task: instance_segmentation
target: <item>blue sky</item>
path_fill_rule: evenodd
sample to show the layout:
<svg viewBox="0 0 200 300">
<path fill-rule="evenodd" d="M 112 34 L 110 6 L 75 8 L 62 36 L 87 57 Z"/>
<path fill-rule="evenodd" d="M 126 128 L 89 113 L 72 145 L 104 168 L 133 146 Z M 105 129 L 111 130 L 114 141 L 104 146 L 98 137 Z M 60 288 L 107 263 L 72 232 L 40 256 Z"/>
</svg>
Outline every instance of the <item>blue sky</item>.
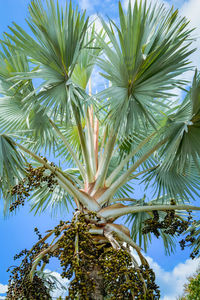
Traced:
<svg viewBox="0 0 200 300">
<path fill-rule="evenodd" d="M 72 211 L 59 212 L 56 216 L 52 216 L 49 210 L 39 216 L 29 212 L 28 205 L 20 209 L 16 214 L 5 219 L 3 216 L 3 201 L 0 201 L 0 234 L 1 238 L 0 257 L 0 296 L 5 290 L 8 279 L 8 274 L 6 271 L 9 266 L 13 264 L 13 256 L 22 249 L 31 247 L 35 238 L 33 228 L 37 226 L 43 234 L 47 230 L 57 225 L 60 219 L 70 219 L 72 215 Z M 186 277 L 190 275 L 195 271 L 198 261 L 194 261 L 188 260 L 189 254 L 189 250 L 181 251 L 178 245 L 176 254 L 169 256 L 165 256 L 163 247 L 161 242 L 155 238 L 147 253 L 150 262 L 157 274 L 158 282 L 161 286 L 162 296 L 162 300 L 174 300 L 177 296 L 181 294 Z M 14 21 L 24 28 L 28 28 L 24 19 L 27 14 L 28 0 L 0 0 L 0 35 L 7 30 L 7 26 Z M 200 50 L 200 23 L 199 14 L 200 4 L 199 0 L 187 0 L 189 1 L 175 0 L 166 1 L 158 0 L 154 0 L 151 2 L 163 2 L 167 5 L 173 5 L 180 8 L 180 13 L 187 16 L 191 21 L 191 25 L 197 27 L 196 31 L 193 35 L 197 38 L 196 47 Z M 98 0 L 82 0 L 80 1 L 72 1 L 74 4 L 78 2 L 81 9 L 87 9 L 89 15 L 93 15 L 100 14 L 107 15 L 113 18 L 117 18 L 117 1 L 113 0 L 106 0 L 102 1 Z M 200 51 L 198 50 L 192 57 L 193 66 L 200 66 Z M 52 263 L 48 268 L 55 272 L 59 272 L 59 268 L 56 263 Z M 190 72 L 185 75 L 186 80 L 191 78 Z M 123 0 L 122 3 L 125 7 L 128 0 Z M 97 73 L 94 82 L 98 80 L 99 77 Z M 200 205 L 200 199 L 197 200 Z M 64 3 L 64 0 L 59 1 Z"/>
</svg>

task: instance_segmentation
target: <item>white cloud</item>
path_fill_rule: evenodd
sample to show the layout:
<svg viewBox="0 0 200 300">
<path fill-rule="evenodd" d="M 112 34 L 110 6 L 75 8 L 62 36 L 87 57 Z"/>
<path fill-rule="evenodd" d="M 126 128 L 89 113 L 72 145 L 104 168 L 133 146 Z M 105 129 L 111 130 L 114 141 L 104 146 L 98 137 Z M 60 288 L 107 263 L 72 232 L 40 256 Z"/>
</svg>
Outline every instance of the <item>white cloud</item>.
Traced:
<svg viewBox="0 0 200 300">
<path fill-rule="evenodd" d="M 0 284 L 0 292 L 1 296 L 0 294 L 0 299 L 5 299 L 5 295 L 4 297 L 3 294 L 6 294 L 8 286 L 6 285 Z"/>
<path fill-rule="evenodd" d="M 54 276 L 59 282 L 61 285 L 62 286 L 66 287 L 67 288 L 69 281 L 68 279 L 64 278 L 62 278 L 60 274 L 57 272 L 53 272 L 47 269 L 43 272 L 48 273 L 50 273 L 50 275 Z M 57 298 L 60 296 L 62 297 L 66 296 L 66 290 L 65 290 L 61 288 L 58 288 L 54 290 L 51 294 L 52 297 L 56 299 Z"/>
<path fill-rule="evenodd" d="M 199 0 L 190 0 L 185 2 L 184 2 L 181 8 L 180 9 L 181 12 L 188 17 L 191 21 L 192 26 L 196 26 L 198 27 L 200 26 L 200 22 L 199 13 L 200 4 Z M 200 33 L 200 28 L 198 28 L 198 32 Z"/>
<path fill-rule="evenodd" d="M 92 5 L 91 1 L 87 0 L 80 0 L 79 3 L 80 8 L 84 10 L 87 9 L 85 10 L 91 9 L 91 5 Z"/>
<path fill-rule="evenodd" d="M 194 65 L 198 67 L 199 70 L 200 68 L 200 21 L 199 14 L 200 4 L 199 0 L 191 0 L 184 2 L 181 8 L 180 9 L 180 13 L 184 16 L 186 16 L 189 21 L 190 19 L 190 27 L 192 28 L 196 28 L 194 32 L 193 31 L 193 36 L 196 40 L 192 45 L 192 46 L 197 48 L 197 50 L 192 56 L 192 61 Z"/>
<path fill-rule="evenodd" d="M 177 296 L 181 296 L 184 290 L 184 284 L 187 283 L 187 278 L 195 273 L 199 263 L 200 263 L 200 259 L 189 259 L 182 263 L 177 264 L 171 271 L 166 271 L 157 263 L 151 258 L 147 256 L 147 259 L 150 265 L 154 271 L 156 275 L 157 280 L 157 284 L 160 286 L 161 294 L 162 297 L 161 300 L 175 300 Z M 166 258 L 170 260 L 170 257 Z"/>
<path fill-rule="evenodd" d="M 0 294 L 5 294 L 7 291 L 8 286 L 6 285 L 0 284 Z"/>
<path fill-rule="evenodd" d="M 184 284 L 187 283 L 187 278 L 194 274 L 200 264 L 200 258 L 192 260 L 193 259 L 187 259 L 185 262 L 179 263 L 171 270 L 169 271 L 164 270 L 159 264 L 150 257 L 144 255 L 147 260 L 150 266 L 153 270 L 155 272 L 156 278 L 156 282 L 158 285 L 160 289 L 161 293 L 161 299 L 159 300 L 173 300 L 177 299 L 177 297 L 182 295 L 184 291 Z M 140 260 L 138 256 L 134 250 L 133 249 L 132 253 L 135 258 L 138 262 L 140 265 Z M 167 260 L 170 260 L 170 257 L 166 257 L 166 266 L 167 264 Z"/>
</svg>

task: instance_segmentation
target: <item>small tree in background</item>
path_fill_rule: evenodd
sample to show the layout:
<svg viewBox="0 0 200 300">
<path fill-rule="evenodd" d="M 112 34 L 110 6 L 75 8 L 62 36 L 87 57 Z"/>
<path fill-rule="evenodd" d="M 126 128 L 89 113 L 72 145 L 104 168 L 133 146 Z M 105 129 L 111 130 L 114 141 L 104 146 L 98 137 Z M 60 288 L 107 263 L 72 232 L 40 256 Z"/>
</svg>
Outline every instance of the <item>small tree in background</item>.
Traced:
<svg viewBox="0 0 200 300">
<path fill-rule="evenodd" d="M 73 8 L 71 2 L 62 8 L 52 0 L 45 1 L 35 0 L 30 3 L 27 22 L 32 32 L 32 36 L 15 23 L 1 41 L 2 49 L 0 56 L 0 185 L 5 204 L 5 210 L 13 210 L 29 197 L 36 213 L 51 207 L 53 211 L 59 206 L 67 214 L 69 205 L 73 204 L 76 208 L 71 222 L 61 221 L 59 225 L 42 237 L 36 228 L 39 240 L 31 250 L 24 250 L 16 258 L 23 257 L 20 267 L 16 267 L 12 270 L 7 299 L 49 299 L 51 284 L 42 274 L 51 257 L 58 257 L 62 268 L 62 276 L 70 280 L 68 299 L 159 299 L 159 291 L 155 281 L 155 276 L 144 256 L 141 247 L 146 251 L 152 234 L 162 238 L 167 252 L 173 251 L 176 237 L 187 231 L 187 237 L 180 242 L 183 249 L 187 243 L 194 247 L 192 257 L 198 255 L 200 241 L 197 234 L 198 222 L 193 223 L 190 211 L 200 209 L 190 202 L 199 196 L 200 144 L 200 74 L 195 70 L 192 86 L 185 92 L 185 98 L 179 102 L 174 95 L 174 88 L 185 89 L 186 81 L 180 78 L 185 72 L 192 69 L 189 63 L 189 56 L 193 52 L 191 34 L 187 20 L 179 16 L 177 10 L 167 9 L 163 5 L 147 6 L 146 1 L 129 5 L 125 13 L 119 1 L 119 22 L 101 20 L 102 28 L 99 33 L 85 13 Z M 92 94 L 91 85 L 92 72 L 95 66 L 101 70 L 100 75 L 109 82 L 108 87 L 96 94 Z M 149 191 L 149 196 L 141 199 L 137 195 L 137 184 Z M 126 215 L 130 230 L 117 219 Z M 187 220 L 183 211 L 190 212 Z M 56 163 L 50 162 L 55 157 Z"/>
<path fill-rule="evenodd" d="M 194 275 L 189 277 L 188 280 L 188 281 L 184 286 L 184 295 L 178 299 L 183 300 L 199 300 L 200 298 L 200 270 L 198 267 L 198 269 Z"/>
</svg>

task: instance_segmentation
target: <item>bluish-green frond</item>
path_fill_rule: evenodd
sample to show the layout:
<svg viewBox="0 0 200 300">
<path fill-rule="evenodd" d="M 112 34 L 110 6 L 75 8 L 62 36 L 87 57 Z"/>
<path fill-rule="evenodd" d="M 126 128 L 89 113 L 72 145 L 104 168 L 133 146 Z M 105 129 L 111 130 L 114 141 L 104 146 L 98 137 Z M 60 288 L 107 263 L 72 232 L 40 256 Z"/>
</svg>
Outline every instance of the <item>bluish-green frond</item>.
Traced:
<svg viewBox="0 0 200 300">
<path fill-rule="evenodd" d="M 155 126 L 157 120 L 156 116 L 157 110 L 157 104 L 160 105 L 162 99 L 168 98 L 172 95 L 171 90 L 177 85 L 181 85 L 185 83 L 176 77 L 188 69 L 188 57 L 192 51 L 189 47 L 190 43 L 190 32 L 187 21 L 179 16 L 177 10 L 167 10 L 164 6 L 156 5 L 148 8 L 140 0 L 140 4 L 135 3 L 133 8 L 129 5 L 127 13 L 124 12 L 119 2 L 120 25 L 118 26 L 112 21 L 108 24 L 102 19 L 103 26 L 110 40 L 110 45 L 101 39 L 99 39 L 104 49 L 104 57 L 99 58 L 98 64 L 103 71 L 103 76 L 111 82 L 111 87 L 103 91 L 100 95 L 103 99 L 107 99 L 110 108 L 109 117 L 117 125 L 120 121 L 128 131 L 135 127 L 139 120 L 144 124 L 147 122 Z"/>
<path fill-rule="evenodd" d="M 22 153 L 15 148 L 13 140 L 9 137 L 4 135 L 0 135 L 0 192 L 3 196 L 6 202 L 6 198 L 10 199 L 10 189 L 24 176 L 25 170 L 24 168 L 26 163 L 22 154 Z"/>
<path fill-rule="evenodd" d="M 162 153 L 163 161 L 163 169 L 171 168 L 172 165 L 177 167 L 177 170 L 184 170 L 190 162 L 194 161 L 194 162 L 200 170 L 200 138 L 199 140 L 200 132 L 200 76 L 196 71 L 195 73 L 192 85 L 180 106 L 178 110 L 174 113 L 168 116 L 166 124 L 161 132 L 162 137 L 166 137 L 168 140 L 165 146 Z"/>
</svg>

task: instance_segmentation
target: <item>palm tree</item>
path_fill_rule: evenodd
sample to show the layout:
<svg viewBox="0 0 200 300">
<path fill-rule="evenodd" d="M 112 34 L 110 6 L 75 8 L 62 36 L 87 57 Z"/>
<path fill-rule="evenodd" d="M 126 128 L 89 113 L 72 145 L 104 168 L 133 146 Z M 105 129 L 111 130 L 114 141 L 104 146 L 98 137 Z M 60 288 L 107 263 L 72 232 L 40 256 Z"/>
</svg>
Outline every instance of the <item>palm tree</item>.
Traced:
<svg viewBox="0 0 200 300">
<path fill-rule="evenodd" d="M 28 33 L 15 23 L 4 36 L 1 42 L 0 65 L 0 185 L 5 204 L 5 211 L 12 205 L 19 203 L 19 193 L 12 189 L 25 182 L 30 170 L 41 170 L 49 176 L 53 173 L 53 187 L 48 181 L 35 185 L 30 196 L 32 208 L 38 213 L 50 206 L 54 211 L 58 206 L 67 211 L 69 205 L 74 204 L 76 208 L 73 224 L 76 224 L 79 214 L 89 215 L 87 220 L 90 224 L 90 235 L 97 244 L 104 245 L 109 242 L 114 249 L 122 249 L 125 244 L 136 251 L 142 264 L 147 263 L 141 252 L 141 246 L 146 250 L 153 232 L 162 237 L 167 253 L 173 249 L 175 237 L 161 227 L 155 229 L 148 227 L 148 220 L 164 220 L 171 213 L 176 220 L 182 220 L 183 211 L 200 210 L 200 208 L 189 203 L 199 196 L 200 146 L 200 74 L 195 70 L 192 86 L 186 90 L 187 81 L 181 79 L 181 75 L 192 68 L 188 57 L 194 50 L 192 46 L 191 30 L 186 19 L 179 16 L 177 10 L 167 9 L 163 5 L 147 6 L 146 1 L 129 5 L 125 12 L 119 1 L 119 22 L 101 20 L 102 29 L 97 32 L 93 21 L 86 17 L 86 13 L 73 8 L 71 2 L 62 8 L 52 0 L 48 0 L 44 3 L 40 0 L 33 0 L 29 6 L 29 15 L 27 22 L 33 34 Z M 100 93 L 93 94 L 91 88 L 91 80 L 94 67 L 101 70 L 100 75 L 109 83 Z M 45 253 L 40 253 L 35 258 L 30 272 L 33 277 L 41 258 L 49 251 L 56 248 L 59 243 L 55 240 Z M 97 282 L 104 279 L 98 278 L 91 299 L 103 299 L 103 294 Z M 137 198 L 137 184 L 148 190 L 149 197 Z M 123 216 L 127 216 L 131 233 L 125 225 L 113 223 Z M 175 88 L 182 89 L 185 93 L 184 100 L 179 100 L 173 93 Z M 78 235 L 76 235 L 75 248 L 78 254 Z M 56 157 L 57 166 L 49 162 Z M 98 270 L 90 270 L 98 277 Z M 132 257 L 136 268 L 139 263 Z M 46 238 L 55 232 L 51 231 Z M 27 191 L 20 192 L 29 195 Z"/>
</svg>

